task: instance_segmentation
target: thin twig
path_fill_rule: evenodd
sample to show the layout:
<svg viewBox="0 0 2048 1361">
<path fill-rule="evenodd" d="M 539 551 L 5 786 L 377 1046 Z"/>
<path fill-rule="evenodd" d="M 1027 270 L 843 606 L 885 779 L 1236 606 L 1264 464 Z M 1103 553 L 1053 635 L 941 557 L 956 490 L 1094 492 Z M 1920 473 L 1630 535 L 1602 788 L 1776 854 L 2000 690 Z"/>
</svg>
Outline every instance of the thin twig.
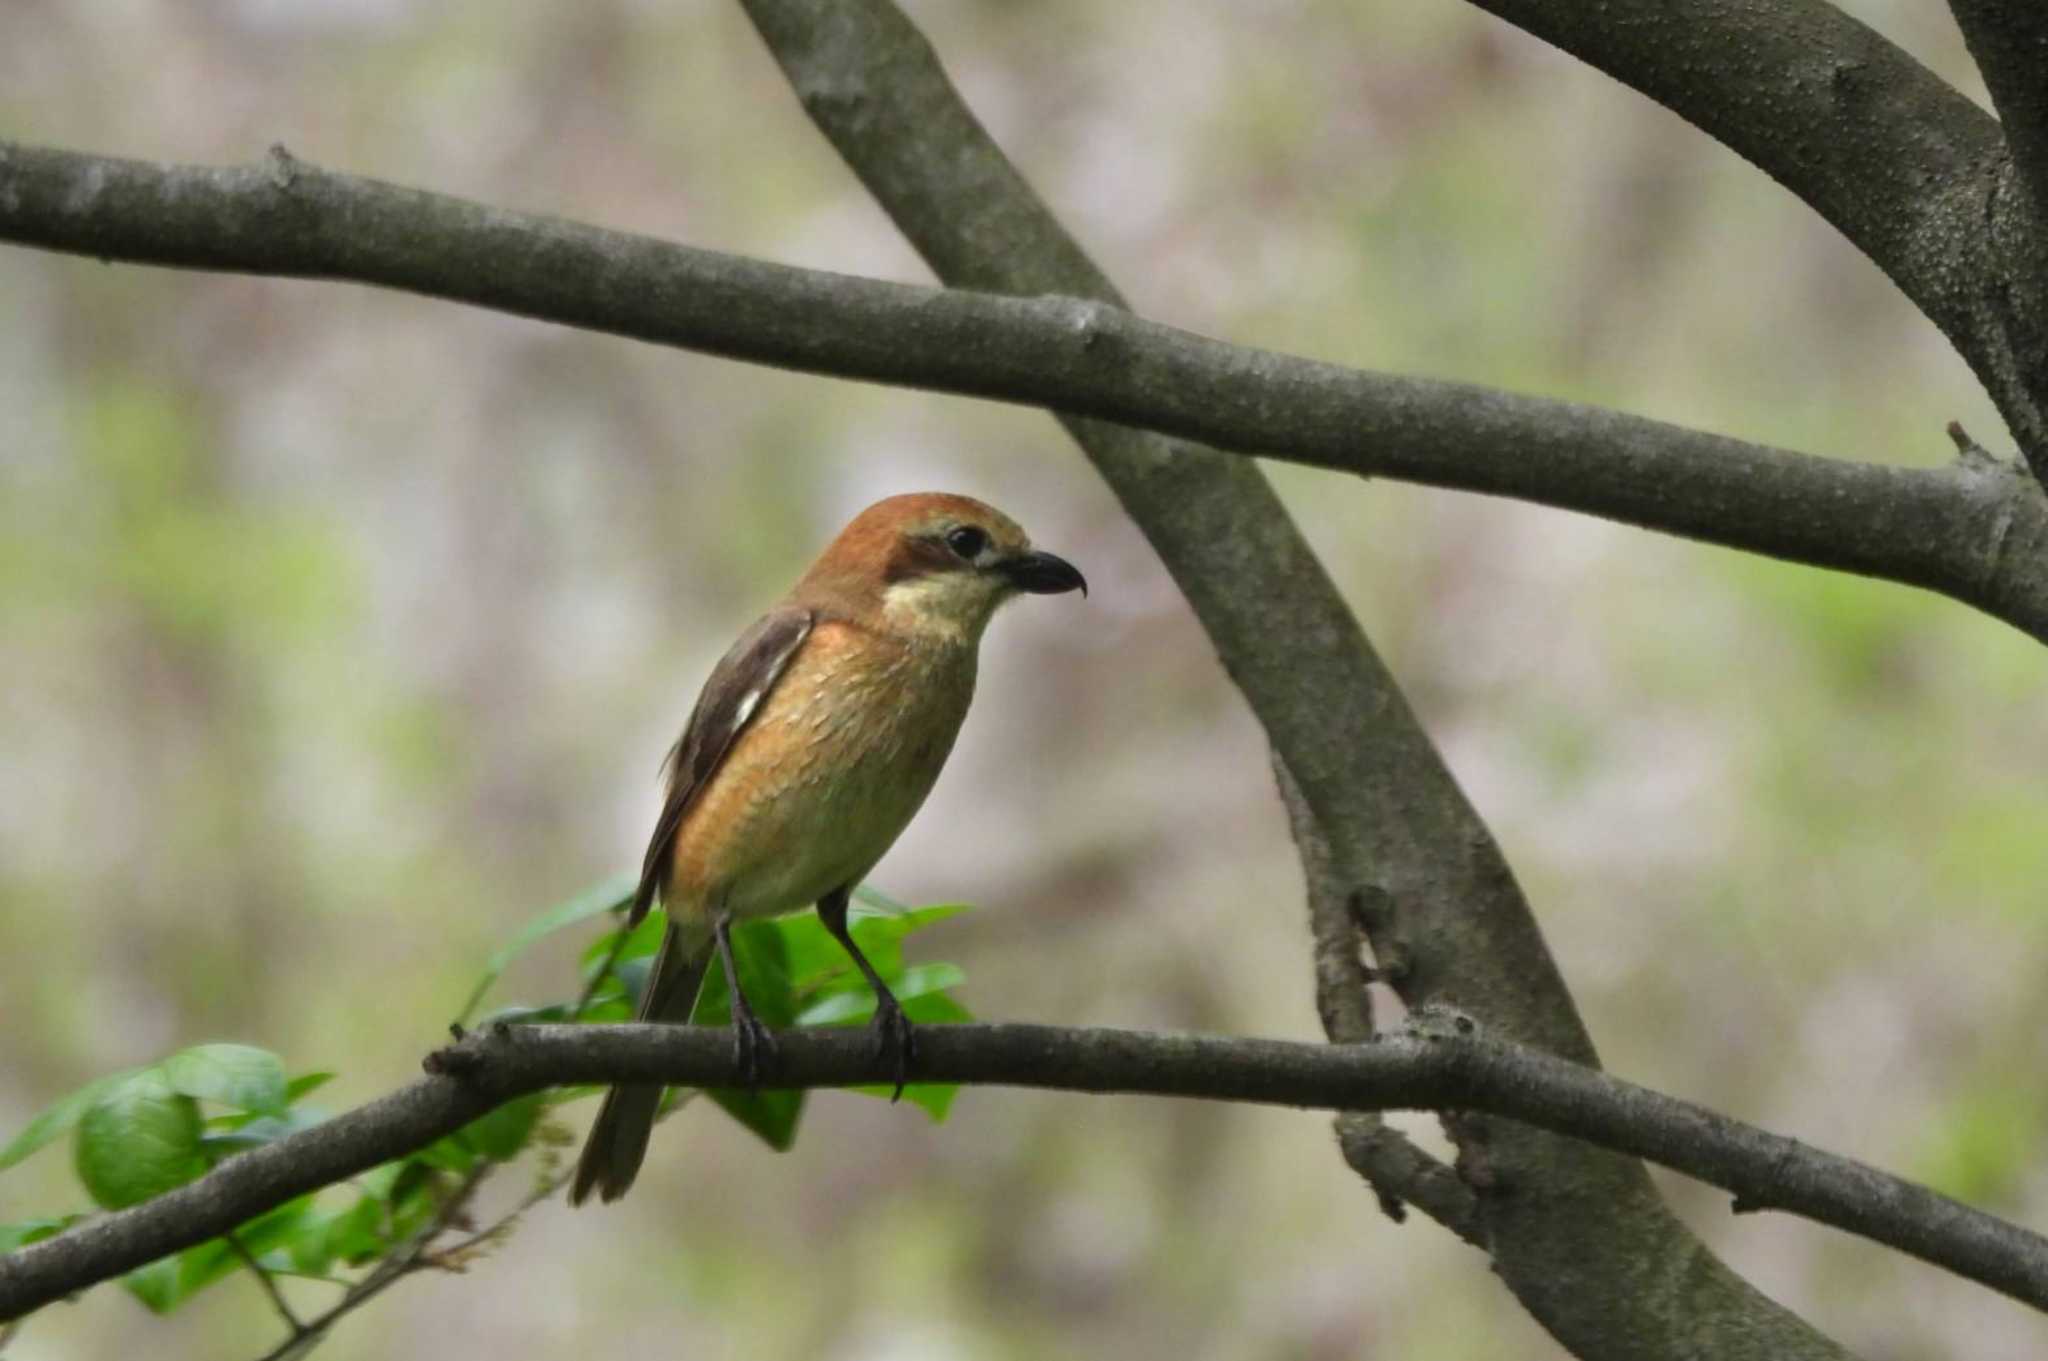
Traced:
<svg viewBox="0 0 2048 1361">
<path fill-rule="evenodd" d="M 304 1334 L 308 1329 L 286 1300 L 271 1273 L 244 1244 L 238 1234 L 231 1232 L 223 1236 L 226 1242 L 263 1289 L 277 1313 L 281 1316 L 294 1338 Z"/>
<path fill-rule="evenodd" d="M 432 1263 L 454 1269 L 472 1251 L 502 1236 L 511 1225 L 530 1209 L 550 1198 L 568 1182 L 568 1176 L 564 1174 L 542 1177 L 519 1203 L 494 1223 L 433 1254 Z"/>
<path fill-rule="evenodd" d="M 338 1321 L 407 1276 L 432 1264 L 425 1256 L 433 1240 L 447 1230 L 496 1163 L 481 1159 L 436 1211 L 434 1217 L 385 1257 L 361 1280 L 353 1285 L 339 1302 L 306 1324 L 295 1324 L 295 1333 L 263 1356 L 258 1361 L 295 1361 L 323 1339 Z"/>
</svg>

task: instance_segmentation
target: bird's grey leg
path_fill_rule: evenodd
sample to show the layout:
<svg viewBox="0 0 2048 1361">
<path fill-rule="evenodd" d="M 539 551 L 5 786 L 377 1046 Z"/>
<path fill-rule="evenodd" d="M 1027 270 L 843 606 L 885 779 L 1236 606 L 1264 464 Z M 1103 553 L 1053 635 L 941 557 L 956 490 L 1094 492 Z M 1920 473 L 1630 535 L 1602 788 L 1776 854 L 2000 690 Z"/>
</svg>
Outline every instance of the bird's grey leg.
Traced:
<svg viewBox="0 0 2048 1361">
<path fill-rule="evenodd" d="M 773 1062 L 777 1046 L 771 1031 L 760 1021 L 747 1000 L 740 982 L 730 938 L 732 915 L 729 911 L 721 911 L 714 920 L 714 938 L 726 978 L 734 1037 L 735 1060 L 741 1075 L 743 1085 L 751 1091 L 759 1088 L 764 1059 Z"/>
<path fill-rule="evenodd" d="M 900 1004 L 852 940 L 848 927 L 849 885 L 835 889 L 817 903 L 816 911 L 828 930 L 847 952 L 877 997 L 874 1024 L 877 1056 L 892 1058 L 895 1089 L 891 1098 L 892 1102 L 900 1098 L 906 1082 L 909 1065 L 915 1056 L 916 1044 L 912 1025 Z"/>
</svg>

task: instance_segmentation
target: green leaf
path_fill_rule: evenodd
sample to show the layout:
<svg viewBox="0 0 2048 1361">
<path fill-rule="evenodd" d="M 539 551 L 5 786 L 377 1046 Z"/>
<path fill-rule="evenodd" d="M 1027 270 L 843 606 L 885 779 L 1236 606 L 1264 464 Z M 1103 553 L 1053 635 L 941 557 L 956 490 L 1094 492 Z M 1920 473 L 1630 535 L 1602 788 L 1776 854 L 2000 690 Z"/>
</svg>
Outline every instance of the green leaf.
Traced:
<svg viewBox="0 0 2048 1361">
<path fill-rule="evenodd" d="M 301 1271 L 324 1272 L 337 1259 L 353 1266 L 380 1258 L 388 1249 L 389 1243 L 382 1231 L 384 1208 L 378 1200 L 366 1195 L 357 1199 L 352 1205 L 325 1217 L 318 1237 L 310 1234 L 299 1240 L 293 1250 L 293 1261 Z"/>
<path fill-rule="evenodd" d="M 155 1314 L 167 1314 L 219 1279 L 247 1268 L 241 1256 L 225 1237 L 211 1239 L 129 1272 L 120 1282 Z M 249 1256 L 280 1268 L 279 1253 L 289 1256 L 289 1245 L 313 1217 L 313 1196 L 301 1195 L 251 1220 L 235 1232 Z"/>
<path fill-rule="evenodd" d="M 613 973 L 623 979 L 630 964 L 637 963 L 642 965 L 640 972 L 644 977 L 645 967 L 658 949 L 666 929 L 667 919 L 665 912 L 656 908 L 636 926 L 602 933 L 586 948 L 581 956 L 582 976 L 587 983 L 610 957 L 621 932 L 626 934 Z"/>
<path fill-rule="evenodd" d="M 41 1217 L 15 1223 L 0 1225 L 0 1255 L 12 1252 L 18 1248 L 52 1237 L 85 1216 L 75 1214 L 61 1217 Z"/>
<path fill-rule="evenodd" d="M 606 880 L 543 912 L 528 922 L 502 947 L 489 957 L 484 973 L 456 1019 L 457 1025 L 467 1025 L 485 995 L 514 959 L 544 937 L 594 916 L 620 908 L 629 902 L 638 882 L 637 876 L 622 874 Z"/>
<path fill-rule="evenodd" d="M 241 1113 L 206 1121 L 207 1131 L 202 1138 L 202 1145 L 213 1162 L 231 1153 L 259 1146 L 319 1125 L 324 1118 L 315 1112 L 292 1108 L 281 1116 Z"/>
<path fill-rule="evenodd" d="M 772 1028 L 785 1028 L 794 1023 L 797 1008 L 790 982 L 789 959 L 782 919 L 741 923 L 732 929 L 733 947 L 746 998 L 761 1021 Z M 730 995 L 721 960 L 714 957 L 691 1015 L 692 1023 L 721 1025 L 731 1023 Z"/>
<path fill-rule="evenodd" d="M 325 1071 L 316 1071 L 300 1075 L 290 1080 L 286 1089 L 286 1098 L 288 1102 L 295 1103 L 308 1094 L 324 1085 L 336 1076 L 335 1072 Z"/>
<path fill-rule="evenodd" d="M 858 988 L 835 989 L 816 996 L 797 1017 L 797 1025 L 850 1025 L 871 1019 L 876 1009 L 876 998 L 863 979 Z M 894 980 L 888 980 L 890 989 L 909 1014 L 909 1002 L 961 984 L 966 976 L 958 966 L 946 962 L 913 966 L 900 972 Z"/>
<path fill-rule="evenodd" d="M 901 942 L 911 933 L 967 910 L 963 905 L 945 905 L 885 912 L 856 904 L 849 912 L 849 931 L 857 945 L 886 983 L 903 969 Z M 848 954 L 812 912 L 803 912 L 774 919 L 785 938 L 791 978 L 799 989 L 811 988 L 830 978 L 860 978 Z"/>
<path fill-rule="evenodd" d="M 878 895 L 866 900 L 858 892 L 849 906 L 849 923 L 897 923 L 902 936 L 974 910 L 973 905 L 965 902 L 933 904 L 913 908 Z"/>
<path fill-rule="evenodd" d="M 123 1285 L 155 1313 L 167 1313 L 213 1282 L 246 1268 L 241 1256 L 224 1238 L 216 1238 L 139 1268 L 123 1278 Z M 288 1243 L 309 1217 L 313 1197 L 306 1195 L 284 1204 L 240 1226 L 235 1233 L 245 1250 L 259 1260 Z"/>
<path fill-rule="evenodd" d="M 800 1090 L 766 1090 L 751 1092 L 737 1088 L 712 1088 L 706 1093 L 722 1108 L 776 1151 L 784 1152 L 792 1147 L 807 1093 Z"/>
<path fill-rule="evenodd" d="M 411 1156 L 425 1167 L 459 1176 L 465 1175 L 475 1167 L 478 1154 L 461 1138 L 459 1130 L 456 1135 L 446 1136 Z"/>
<path fill-rule="evenodd" d="M 440 1211 L 451 1188 L 452 1179 L 439 1174 L 422 1159 L 413 1163 L 412 1176 L 399 1178 L 390 1201 L 388 1218 L 381 1228 L 390 1244 L 403 1241 L 428 1224 Z"/>
<path fill-rule="evenodd" d="M 786 1028 L 794 1022 L 796 1003 L 789 979 L 788 956 L 782 918 L 738 924 L 733 931 L 734 951 L 745 993 L 759 1019 L 772 1028 Z M 738 1088 L 711 1088 L 706 1093 L 741 1124 L 779 1152 L 792 1146 L 804 1103 L 805 1092 L 784 1090 L 751 1092 Z M 691 1015 L 692 1024 L 726 1026 L 731 1024 L 730 993 L 721 961 L 714 958 Z"/>
<path fill-rule="evenodd" d="M 201 1151 L 202 1124 L 196 1102 L 188 1095 L 174 1091 L 159 1069 L 144 1069 L 105 1093 L 82 1114 L 76 1128 L 75 1167 L 78 1177 L 96 1203 L 107 1209 L 118 1209 L 144 1201 L 196 1178 L 208 1167 Z"/>
<path fill-rule="evenodd" d="M 159 1067 L 171 1089 L 186 1096 L 256 1113 L 281 1114 L 289 1102 L 289 1091 L 281 1060 L 268 1051 L 240 1044 L 216 1043 L 192 1047 L 169 1056 Z"/>
<path fill-rule="evenodd" d="M 523 1148 L 541 1113 L 543 1105 L 539 1094 L 531 1094 L 501 1106 L 465 1126 L 458 1134 L 474 1149 L 485 1157 L 498 1161 L 506 1161 L 516 1157 Z"/>
<path fill-rule="evenodd" d="M 601 1024 L 625 1022 L 634 1019 L 635 1009 L 633 1001 L 622 989 L 612 988 L 598 992 L 589 1006 L 584 1009 L 580 1019 L 582 1024 Z"/>
<path fill-rule="evenodd" d="M 366 1195 L 381 1203 L 389 1203 L 410 1193 L 410 1188 L 427 1175 L 424 1169 L 410 1156 L 379 1165 L 353 1179 L 352 1183 Z"/>
<path fill-rule="evenodd" d="M 125 1070 L 99 1078 L 56 1102 L 37 1115 L 0 1153 L 0 1171 L 13 1166 L 75 1126 L 85 1111 L 105 1093 L 142 1070 Z"/>
<path fill-rule="evenodd" d="M 148 1264 L 129 1273 L 123 1279 L 122 1284 L 154 1313 L 164 1314 L 174 1309 L 193 1293 L 242 1264 L 224 1239 L 214 1239 Z"/>
<path fill-rule="evenodd" d="M 853 889 L 851 896 L 851 909 L 855 911 L 871 909 L 878 913 L 889 915 L 899 915 L 909 912 L 911 908 L 869 884 L 864 882 Z"/>
<path fill-rule="evenodd" d="M 874 995 L 844 949 L 812 911 L 804 910 L 776 918 L 738 923 L 733 930 L 734 949 L 745 994 L 762 1022 L 777 1029 L 799 1024 L 854 1024 L 873 1016 Z M 969 1014 L 942 992 L 963 982 L 963 973 L 953 964 L 904 965 L 901 943 L 911 933 L 969 910 L 963 904 L 942 904 L 912 909 L 864 886 L 856 891 L 849 912 L 849 929 L 857 945 L 915 1022 L 946 1023 L 970 1019 Z M 707 1093 L 722 1108 L 778 1152 L 793 1145 L 807 1094 L 800 1091 L 761 1091 L 716 1087 Z M 629 936 L 614 971 L 628 995 L 604 1001 L 584 1013 L 587 1022 L 627 1019 L 630 1000 L 638 1000 L 667 922 L 657 911 Z M 690 1018 L 693 1025 L 730 1026 L 730 993 L 721 963 L 714 959 Z M 918 1084 L 905 1088 L 904 1098 L 942 1120 L 958 1089 L 950 1084 Z M 610 931 L 584 950 L 582 975 L 587 983 L 609 956 L 618 933 Z M 552 1095 L 555 1103 L 590 1094 L 591 1088 Z M 891 1087 L 856 1089 L 888 1096 Z"/>
</svg>

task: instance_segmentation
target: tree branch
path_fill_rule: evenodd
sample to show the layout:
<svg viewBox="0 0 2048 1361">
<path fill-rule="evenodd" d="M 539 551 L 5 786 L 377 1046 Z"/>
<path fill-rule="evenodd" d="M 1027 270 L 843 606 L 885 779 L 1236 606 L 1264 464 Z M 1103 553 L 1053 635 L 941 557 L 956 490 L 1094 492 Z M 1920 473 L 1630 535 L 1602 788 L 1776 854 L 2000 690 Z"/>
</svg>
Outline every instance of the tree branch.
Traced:
<svg viewBox="0 0 2048 1361">
<path fill-rule="evenodd" d="M 1454 780 L 1348 608 L 1259 473 L 1202 448 L 1094 420 L 1062 419 L 1173 573 L 1283 764 L 1331 851 L 1333 874 L 1387 908 L 1363 923 L 1377 954 L 1411 961 L 1398 986 L 1408 1005 L 1444 1002 L 1484 1017 L 1497 1033 L 1597 1066 L 1593 1045 L 1501 850 Z M 1736 1358 L 1836 1357 L 1842 1350 L 1730 1273 L 1668 1210 L 1639 1164 L 1505 1121 L 1491 1129 L 1459 1123 L 1461 1170 L 1484 1159 L 1488 1182 L 1473 1201 L 1493 1267 L 1535 1319 L 1586 1361 L 1654 1356 Z M 1045 207 L 960 99 L 927 41 L 890 0 L 741 0 L 814 121 L 945 283 L 1002 292 L 1079 294 L 1121 307 L 1118 293 Z M 1281 412 L 1299 394 L 1281 387 L 1263 416 Z"/>
<path fill-rule="evenodd" d="M 2048 642 L 2048 496 L 1985 461 L 1911 470 L 1817 458 L 1595 408 L 1446 382 L 1364 372 L 1219 342 L 1078 299 L 932 290 L 755 261 L 327 172 L 279 155 L 264 167 L 226 169 L 166 166 L 0 143 L 0 239 L 109 259 L 273 275 L 355 280 L 780 367 L 1058 408 L 1327 468 L 1526 499 L 1781 558 L 1880 577 L 1947 593 Z"/>
<path fill-rule="evenodd" d="M 258 1361 L 295 1361 L 323 1341 L 341 1319 L 370 1302 L 399 1281 L 425 1268 L 430 1247 L 467 1209 L 477 1189 L 495 1164 L 487 1160 L 478 1162 L 449 1193 L 431 1218 L 345 1291 L 342 1298 L 311 1321 L 303 1324 L 288 1314 L 293 1333 L 262 1356 Z"/>
<path fill-rule="evenodd" d="M 1286 767 L 1276 760 L 1274 764 L 1304 874 L 1310 921 L 1317 1010 L 1327 1037 L 1335 1044 L 1364 1044 L 1377 1038 L 1367 968 L 1360 956 L 1364 938 L 1352 909 L 1355 892 L 1335 873 L 1333 852 Z M 1412 1204 L 1470 1244 L 1484 1248 L 1483 1222 L 1475 1193 L 1454 1170 L 1385 1123 L 1378 1112 L 1347 1111 L 1338 1115 L 1334 1125 L 1345 1160 L 1376 1190 L 1382 1210 L 1397 1223 L 1405 1218 L 1405 1207 Z"/>
<path fill-rule="evenodd" d="M 2006 145 L 1997 122 L 1910 56 L 1825 0 L 1740 4 L 1722 0 L 1610 0 L 1594 5 L 1542 0 L 1472 0 L 1475 4 L 1579 58 L 1664 105 L 1780 182 L 1862 249 L 1948 337 L 1996 402 L 2038 479 L 2048 481 L 2048 350 L 2044 346 L 2044 282 L 2035 252 L 2014 248 L 2019 216 L 2000 204 Z M 2023 8 L 2030 0 L 2004 0 L 2005 8 Z"/>
<path fill-rule="evenodd" d="M 1021 1025 L 928 1026 L 921 1030 L 912 1080 L 1167 1096 L 1328 1109 L 1454 1109 L 1503 1115 L 1661 1163 L 1731 1191 L 1741 1206 L 1783 1209 L 1876 1240 L 2041 1308 L 2048 1308 L 2048 1240 L 1886 1173 L 1538 1051 L 1476 1036 L 1459 1018 L 1370 1044 L 1349 1046 Z M 731 1084 L 739 1077 L 728 1033 L 716 1027 L 543 1025 L 479 1034 L 429 1057 L 430 1076 L 328 1122 L 228 1159 L 199 1181 L 133 1208 L 112 1213 L 0 1258 L 0 1318 L 12 1318 L 165 1255 L 224 1233 L 274 1206 L 425 1146 L 509 1099 L 550 1087 L 577 1083 L 654 1082 L 695 1086 Z M 829 1087 L 881 1082 L 888 1064 L 859 1030 L 813 1028 L 782 1032 L 770 1087 Z"/>
<path fill-rule="evenodd" d="M 1990 91 L 2017 174 L 2031 201 L 2036 224 L 2048 224 L 2048 9 L 2036 0 L 1950 0 L 1950 6 L 1973 58 Z"/>
</svg>

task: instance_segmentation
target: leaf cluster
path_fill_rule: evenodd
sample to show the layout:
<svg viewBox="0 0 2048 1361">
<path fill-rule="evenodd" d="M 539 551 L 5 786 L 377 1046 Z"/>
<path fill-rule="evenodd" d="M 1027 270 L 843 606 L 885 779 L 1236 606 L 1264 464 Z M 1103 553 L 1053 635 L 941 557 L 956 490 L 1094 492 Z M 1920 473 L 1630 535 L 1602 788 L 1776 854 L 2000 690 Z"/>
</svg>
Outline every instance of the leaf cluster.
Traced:
<svg viewBox="0 0 2048 1361">
<path fill-rule="evenodd" d="M 138 1268 L 122 1281 L 151 1311 L 166 1313 L 220 1279 L 245 1269 L 260 1273 L 270 1291 L 279 1277 L 310 1278 L 354 1291 L 405 1256 L 400 1272 L 417 1268 L 422 1245 L 447 1227 L 474 1187 L 496 1166 L 535 1152 L 539 1165 L 531 1205 L 559 1185 L 558 1150 L 571 1136 L 547 1117 L 553 1108 L 596 1093 L 594 1087 L 566 1087 L 518 1098 L 422 1149 L 277 1207 L 222 1236 Z M 100 1077 L 40 1112 L 0 1151 L 0 1173 L 69 1134 L 77 1183 L 98 1210 L 124 1209 L 191 1182 L 236 1153 L 318 1125 L 327 1115 L 306 1099 L 336 1075 L 326 1070 L 289 1075 L 279 1055 L 244 1043 L 207 1043 L 180 1050 L 150 1065 Z M 539 914 L 493 954 L 452 1027 L 546 1022 L 605 1023 L 632 1020 L 666 924 L 660 911 L 630 928 L 622 920 L 586 944 L 579 956 L 580 994 L 573 1000 L 479 1011 L 511 962 L 540 941 L 607 914 L 622 915 L 632 883 L 614 878 Z M 733 941 L 747 997 L 771 1027 L 857 1025 L 873 1017 L 875 999 L 851 961 L 812 912 L 737 925 Z M 863 886 L 848 912 L 852 936 L 916 1023 L 957 1023 L 973 1018 L 948 992 L 963 981 L 962 970 L 950 963 L 907 964 L 902 943 L 911 933 L 967 910 L 956 904 L 909 908 Z M 719 1088 L 707 1093 L 717 1105 L 777 1151 L 793 1146 L 807 1093 Z M 0 1254 L 49 1238 L 94 1212 L 87 1210 L 0 1224 Z M 714 961 L 690 1019 L 697 1025 L 728 1025 L 731 992 L 723 971 Z M 902 1095 L 935 1120 L 943 1120 L 958 1089 L 950 1083 L 908 1085 Z M 474 1235 L 475 1245 L 499 1237 L 503 1222 Z M 678 1090 L 668 1104 L 672 1110 L 697 1093 Z M 854 1089 L 887 1099 L 891 1088 Z M 296 1334 L 309 1331 L 286 1311 Z"/>
</svg>

